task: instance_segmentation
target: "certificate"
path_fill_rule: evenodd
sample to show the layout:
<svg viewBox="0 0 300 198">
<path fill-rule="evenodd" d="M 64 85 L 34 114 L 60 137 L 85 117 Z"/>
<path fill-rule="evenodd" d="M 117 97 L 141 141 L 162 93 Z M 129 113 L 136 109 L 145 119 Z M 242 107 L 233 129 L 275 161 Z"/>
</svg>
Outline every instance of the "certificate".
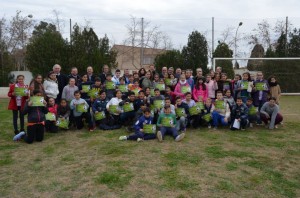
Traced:
<svg viewBox="0 0 300 198">
<path fill-rule="evenodd" d="M 34 106 L 44 106 L 44 102 L 43 104 L 44 100 L 44 97 L 38 96 L 33 96 L 30 98 L 30 102 L 31 100 L 33 104 L 31 105 Z"/>
</svg>

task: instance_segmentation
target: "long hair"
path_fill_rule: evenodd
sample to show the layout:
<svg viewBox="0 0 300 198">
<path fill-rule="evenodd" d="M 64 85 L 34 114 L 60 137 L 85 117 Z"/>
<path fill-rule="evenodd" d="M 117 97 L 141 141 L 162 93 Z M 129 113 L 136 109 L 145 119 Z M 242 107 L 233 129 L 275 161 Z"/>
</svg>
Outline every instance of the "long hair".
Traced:
<svg viewBox="0 0 300 198">
<path fill-rule="evenodd" d="M 34 91 L 36 89 L 40 89 L 40 85 L 41 84 L 37 83 L 36 78 L 41 77 L 43 76 L 41 74 L 37 74 L 31 81 L 29 85 L 30 87 L 33 83 L 34 86 L 33 87 Z"/>
<path fill-rule="evenodd" d="M 195 88 L 199 90 L 200 89 L 200 85 L 199 80 L 201 79 L 202 81 L 202 85 L 201 83 L 202 89 L 202 90 L 206 90 L 205 80 L 203 78 L 197 78 L 197 82 L 196 83 Z"/>
</svg>

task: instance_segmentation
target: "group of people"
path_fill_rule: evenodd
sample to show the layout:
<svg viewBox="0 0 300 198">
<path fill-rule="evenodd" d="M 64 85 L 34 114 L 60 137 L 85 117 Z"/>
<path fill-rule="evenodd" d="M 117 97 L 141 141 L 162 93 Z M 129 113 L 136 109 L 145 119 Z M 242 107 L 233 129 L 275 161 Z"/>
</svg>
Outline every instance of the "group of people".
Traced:
<svg viewBox="0 0 300 198">
<path fill-rule="evenodd" d="M 134 134 L 119 137 L 120 140 L 132 140 L 141 141 L 156 138 L 162 142 L 166 134 L 170 134 L 177 141 L 181 141 L 185 136 L 186 129 L 190 127 L 197 129 L 203 127 L 216 129 L 220 126 L 228 126 L 233 130 L 244 130 L 254 124 L 260 125 L 264 123 L 266 128 L 273 129 L 284 120 L 279 112 L 280 87 L 273 75 L 266 81 L 262 72 L 258 72 L 256 78 L 252 77 L 249 72 L 245 72 L 242 76 L 237 74 L 232 80 L 228 79 L 226 73 L 222 73 L 222 67 L 217 67 L 216 71 L 212 70 L 204 76 L 201 68 L 197 68 L 195 76 L 190 69 L 185 70 L 163 67 L 161 73 L 157 72 L 154 65 L 150 65 L 148 70 L 142 68 L 138 71 L 131 73 L 127 68 L 122 76 L 118 68 L 113 75 L 108 66 L 104 64 L 101 75 L 95 75 L 90 65 L 84 74 L 79 77 L 77 68 L 73 67 L 69 75 L 61 74 L 61 66 L 56 64 L 43 81 L 42 75 L 36 75 L 29 85 L 24 85 L 24 75 L 18 75 L 15 83 L 10 85 L 8 95 L 10 99 L 8 109 L 12 110 L 13 114 L 14 140 L 24 139 L 28 144 L 34 141 L 42 141 L 44 137 L 44 131 L 55 132 L 62 130 L 67 130 L 71 127 L 78 129 L 84 128 L 85 122 L 89 131 L 94 131 L 97 127 L 103 130 L 111 130 L 125 127 Z M 26 133 L 24 126 L 24 117 L 27 113 L 28 120 Z M 20 120 L 20 131 L 18 127 L 18 116 Z"/>
</svg>

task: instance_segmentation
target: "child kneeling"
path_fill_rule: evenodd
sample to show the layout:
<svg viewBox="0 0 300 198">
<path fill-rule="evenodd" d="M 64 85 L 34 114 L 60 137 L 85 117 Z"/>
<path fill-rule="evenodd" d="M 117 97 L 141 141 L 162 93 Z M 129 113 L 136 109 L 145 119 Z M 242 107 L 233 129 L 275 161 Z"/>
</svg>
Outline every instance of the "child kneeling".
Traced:
<svg viewBox="0 0 300 198">
<path fill-rule="evenodd" d="M 172 135 L 177 142 L 182 140 L 185 136 L 185 133 L 181 133 L 179 136 L 178 133 L 175 126 L 176 126 L 176 116 L 173 114 L 171 114 L 171 110 L 170 106 L 165 106 L 164 109 L 164 113 L 159 115 L 157 123 L 157 126 L 160 127 L 160 131 L 157 132 L 157 137 L 160 143 L 161 142 L 162 142 L 164 138 L 165 135 L 168 134 Z"/>
<path fill-rule="evenodd" d="M 151 117 L 151 112 L 149 108 L 146 108 L 144 111 L 144 115 L 140 117 L 138 121 L 134 124 L 135 133 L 129 136 L 121 136 L 120 135 L 119 140 L 136 140 L 139 142 L 145 140 L 155 139 L 156 137 L 155 133 L 156 131 L 156 127 L 157 126 L 153 125 L 153 117 Z"/>
</svg>

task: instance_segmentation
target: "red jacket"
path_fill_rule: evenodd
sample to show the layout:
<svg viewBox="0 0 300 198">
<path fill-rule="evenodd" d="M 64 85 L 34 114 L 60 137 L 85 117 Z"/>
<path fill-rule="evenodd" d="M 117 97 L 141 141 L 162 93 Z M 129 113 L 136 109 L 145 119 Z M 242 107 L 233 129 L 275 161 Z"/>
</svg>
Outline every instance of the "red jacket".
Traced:
<svg viewBox="0 0 300 198">
<path fill-rule="evenodd" d="M 16 96 L 13 96 L 12 93 L 14 92 L 15 84 L 10 84 L 9 88 L 8 97 L 10 97 L 10 99 L 8 107 L 9 110 L 18 110 L 18 108 L 16 100 Z M 21 109 L 22 111 L 25 105 L 25 103 L 28 98 L 28 96 L 23 96 L 21 100 Z"/>
<path fill-rule="evenodd" d="M 48 112 L 54 113 L 57 117 L 57 109 L 58 105 L 56 104 L 53 105 L 55 106 L 48 106 Z"/>
</svg>

